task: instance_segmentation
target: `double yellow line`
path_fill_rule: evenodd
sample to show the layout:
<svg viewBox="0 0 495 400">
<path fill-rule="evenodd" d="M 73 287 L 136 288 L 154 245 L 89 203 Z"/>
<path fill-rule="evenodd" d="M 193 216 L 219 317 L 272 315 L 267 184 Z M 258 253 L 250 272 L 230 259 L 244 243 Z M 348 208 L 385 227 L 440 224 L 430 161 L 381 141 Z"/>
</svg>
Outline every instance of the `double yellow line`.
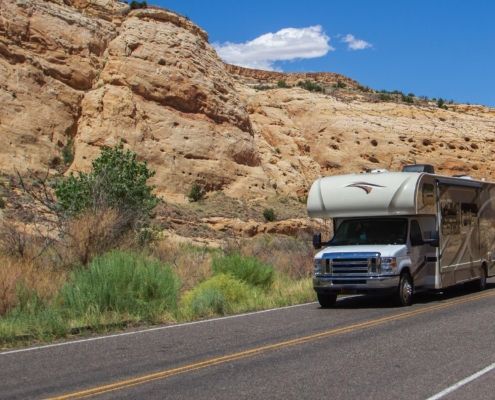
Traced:
<svg viewBox="0 0 495 400">
<path fill-rule="evenodd" d="M 333 329 L 310 335 L 259 347 L 190 364 L 180 367 L 165 370 L 137 377 L 114 382 L 114 383 L 103 385 L 50 398 L 47 400 L 58 400 L 79 399 L 102 394 L 131 387 L 181 374 L 198 370 L 246 358 L 268 352 L 299 345 L 333 336 L 354 332 L 382 325 L 386 323 L 410 318 L 438 310 L 444 309 L 486 298 L 495 296 L 495 291 L 491 291 L 462 298 L 449 301 L 415 310 L 403 312 L 380 318 Z"/>
</svg>

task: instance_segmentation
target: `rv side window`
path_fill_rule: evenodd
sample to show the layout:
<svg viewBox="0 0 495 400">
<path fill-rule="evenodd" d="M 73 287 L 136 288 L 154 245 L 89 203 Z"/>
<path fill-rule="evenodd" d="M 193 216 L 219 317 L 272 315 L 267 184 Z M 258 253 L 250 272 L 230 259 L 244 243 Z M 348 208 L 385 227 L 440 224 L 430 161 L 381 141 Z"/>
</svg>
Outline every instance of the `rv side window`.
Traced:
<svg viewBox="0 0 495 400">
<path fill-rule="evenodd" d="M 422 245 L 424 244 L 422 236 L 421 229 L 417 220 L 413 220 L 411 221 L 410 230 L 410 237 L 411 245 L 414 246 Z"/>
</svg>

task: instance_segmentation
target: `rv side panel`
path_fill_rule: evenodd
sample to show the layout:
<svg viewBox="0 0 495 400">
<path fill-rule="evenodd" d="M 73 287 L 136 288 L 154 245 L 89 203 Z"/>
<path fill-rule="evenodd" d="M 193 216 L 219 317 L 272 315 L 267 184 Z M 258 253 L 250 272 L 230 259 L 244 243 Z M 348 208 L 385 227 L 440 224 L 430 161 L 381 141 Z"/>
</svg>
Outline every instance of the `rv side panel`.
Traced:
<svg viewBox="0 0 495 400">
<path fill-rule="evenodd" d="M 489 277 L 495 275 L 495 185 L 487 183 L 483 185 L 483 187 L 480 198 L 479 211 L 480 240 L 481 254 L 487 266 L 487 273 Z"/>
</svg>

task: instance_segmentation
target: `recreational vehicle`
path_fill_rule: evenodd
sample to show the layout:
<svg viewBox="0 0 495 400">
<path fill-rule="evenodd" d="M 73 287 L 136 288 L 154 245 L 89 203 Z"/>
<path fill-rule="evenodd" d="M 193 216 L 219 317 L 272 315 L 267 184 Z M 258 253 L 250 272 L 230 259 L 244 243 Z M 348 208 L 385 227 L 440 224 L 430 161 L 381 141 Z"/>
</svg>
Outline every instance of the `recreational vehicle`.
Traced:
<svg viewBox="0 0 495 400">
<path fill-rule="evenodd" d="M 415 291 L 442 289 L 462 283 L 467 283 L 476 289 L 483 290 L 486 286 L 486 278 L 495 274 L 495 184 L 464 177 L 447 177 L 434 174 L 433 167 L 426 165 L 405 166 L 403 172 L 386 172 L 382 170 L 370 173 L 323 177 L 314 182 L 308 194 L 307 209 L 309 216 L 314 218 L 333 219 L 334 238 L 326 242 L 321 242 L 321 234 L 316 234 L 313 239 L 314 248 L 320 249 L 315 256 L 313 281 L 318 300 L 322 307 L 331 307 L 339 294 L 352 293 L 389 292 L 394 295 L 400 305 L 411 305 Z"/>
</svg>

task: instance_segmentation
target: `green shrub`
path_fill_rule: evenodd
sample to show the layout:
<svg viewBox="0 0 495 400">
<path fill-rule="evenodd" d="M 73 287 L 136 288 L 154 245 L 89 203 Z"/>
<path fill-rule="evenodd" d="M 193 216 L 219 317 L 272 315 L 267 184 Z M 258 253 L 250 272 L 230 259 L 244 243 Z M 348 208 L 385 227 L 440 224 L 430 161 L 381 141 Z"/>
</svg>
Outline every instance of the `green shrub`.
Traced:
<svg viewBox="0 0 495 400">
<path fill-rule="evenodd" d="M 447 105 L 446 107 L 444 99 L 440 98 L 437 101 L 437 106 L 440 108 L 447 109 Z"/>
<path fill-rule="evenodd" d="M 357 85 L 357 90 L 364 92 L 373 92 L 373 91 L 370 87 L 361 85 Z"/>
<path fill-rule="evenodd" d="M 247 284 L 230 275 L 224 274 L 219 274 L 203 282 L 187 293 L 184 297 L 182 303 L 183 312 L 191 318 L 198 317 L 205 317 L 218 314 L 223 315 L 231 313 L 240 308 L 247 303 L 251 296 L 253 291 Z"/>
<path fill-rule="evenodd" d="M 289 86 L 286 82 L 285 80 L 279 80 L 277 83 L 277 87 L 280 88 L 289 88 Z"/>
<path fill-rule="evenodd" d="M 341 88 L 345 88 L 347 85 L 343 82 L 339 80 L 338 80 L 336 84 L 335 83 L 335 87 L 341 89 Z"/>
<path fill-rule="evenodd" d="M 298 86 L 309 91 L 314 92 L 324 92 L 324 88 L 318 84 L 312 81 L 308 80 L 304 81 L 299 81 L 297 85 Z"/>
<path fill-rule="evenodd" d="M 236 253 L 225 256 L 213 258 L 212 267 L 215 274 L 228 274 L 250 285 L 264 288 L 268 288 L 272 285 L 274 278 L 274 270 L 272 266 L 264 263 L 256 258 L 242 255 Z"/>
<path fill-rule="evenodd" d="M 153 187 L 146 184 L 147 180 L 154 175 L 154 171 L 149 170 L 145 162 L 138 162 L 136 153 L 129 150 L 124 150 L 122 144 L 111 148 L 104 148 L 101 152 L 100 156 L 93 161 L 91 173 L 72 174 L 56 183 L 55 190 L 59 207 L 69 215 L 75 215 L 86 209 L 114 208 L 123 211 L 132 211 L 139 215 L 148 215 L 158 202 L 158 198 L 152 193 Z"/>
<path fill-rule="evenodd" d="M 132 10 L 134 9 L 147 8 L 147 2 L 145 1 L 141 1 L 141 2 L 133 0 L 134 1 L 131 1 L 129 5 L 130 5 L 130 9 Z"/>
<path fill-rule="evenodd" d="M 380 93 L 379 96 L 379 100 L 384 101 L 390 101 L 392 100 L 392 96 L 386 93 Z"/>
<path fill-rule="evenodd" d="M 265 221 L 267 221 L 271 222 L 276 220 L 276 218 L 275 211 L 271 208 L 266 208 L 268 209 L 264 209 L 263 214 Z"/>
<path fill-rule="evenodd" d="M 406 103 L 411 104 L 415 103 L 414 102 L 414 98 L 412 96 L 408 95 L 406 96 L 402 94 L 401 96 L 401 100 Z"/>
<path fill-rule="evenodd" d="M 170 268 L 156 260 L 132 253 L 117 251 L 113 251 L 93 260 L 87 269 L 81 269 L 75 272 L 71 280 L 61 289 L 61 300 L 64 309 L 73 317 L 88 316 L 98 316 L 108 312 L 126 314 L 150 321 L 154 321 L 165 312 L 175 312 L 179 287 L 179 281 Z"/>
<path fill-rule="evenodd" d="M 6 207 L 6 203 L 4 199 L 2 198 L 4 197 L 0 197 L 0 209 L 4 209 Z"/>
<path fill-rule="evenodd" d="M 191 202 L 196 202 L 204 198 L 205 192 L 204 194 L 204 189 L 199 184 L 195 183 L 196 184 L 193 184 L 188 194 L 188 197 Z"/>
<path fill-rule="evenodd" d="M 73 140 L 71 139 L 70 138 L 66 145 L 62 148 L 62 157 L 65 164 L 68 165 L 72 163 L 74 158 L 73 149 Z"/>
</svg>

